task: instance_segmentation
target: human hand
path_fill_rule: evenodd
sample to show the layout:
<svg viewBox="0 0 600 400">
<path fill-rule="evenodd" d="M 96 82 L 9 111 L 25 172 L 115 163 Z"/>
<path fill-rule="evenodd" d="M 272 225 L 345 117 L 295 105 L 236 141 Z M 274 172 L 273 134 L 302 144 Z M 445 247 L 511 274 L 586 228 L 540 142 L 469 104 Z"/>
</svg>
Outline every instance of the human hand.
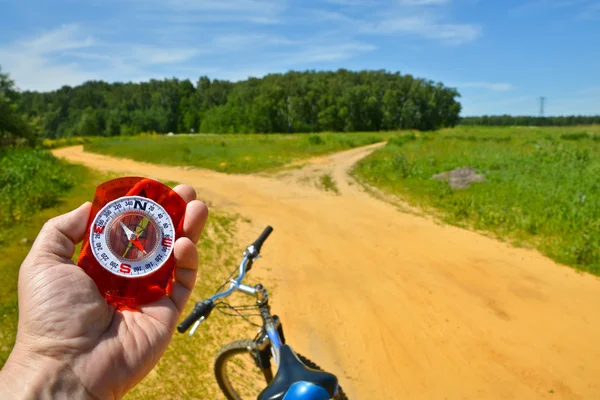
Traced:
<svg viewBox="0 0 600 400">
<path fill-rule="evenodd" d="M 180 315 L 195 283 L 198 258 L 196 246 L 208 216 L 208 210 L 202 202 L 195 200 L 197 193 L 188 185 L 179 185 L 174 189 L 187 203 L 184 225 L 184 237 L 178 238 L 173 249 L 176 264 L 175 279 L 171 294 L 154 303 L 142 306 L 140 312 L 117 310 L 106 302 L 89 276 L 71 261 L 77 243 L 81 242 L 85 232 L 91 204 L 86 203 L 77 209 L 48 221 L 42 229 L 20 269 L 18 286 L 19 320 L 15 347 L 0 374 L 0 398 L 32 398 L 49 397 L 113 399 L 121 397 L 151 371 L 167 348 Z"/>
</svg>

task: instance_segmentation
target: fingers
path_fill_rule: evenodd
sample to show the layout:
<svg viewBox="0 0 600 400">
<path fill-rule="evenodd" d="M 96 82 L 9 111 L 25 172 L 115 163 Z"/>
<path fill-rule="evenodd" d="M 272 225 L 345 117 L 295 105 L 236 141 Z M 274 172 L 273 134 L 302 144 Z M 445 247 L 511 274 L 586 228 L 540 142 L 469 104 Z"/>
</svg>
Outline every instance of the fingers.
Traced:
<svg viewBox="0 0 600 400">
<path fill-rule="evenodd" d="M 182 311 L 190 295 L 195 283 L 198 265 L 198 257 L 197 250 L 193 242 L 187 238 L 181 238 L 176 241 L 174 251 L 174 255 L 176 264 L 175 277 L 175 281 L 170 296 L 177 309 Z"/>
<path fill-rule="evenodd" d="M 196 199 L 196 193 L 194 189 L 190 186 L 181 184 L 181 185 L 176 186 L 173 190 L 187 203 L 191 202 L 191 201 Z"/>
<path fill-rule="evenodd" d="M 75 248 L 75 244 L 81 242 L 85 233 L 87 227 L 87 223 L 92 203 L 86 202 L 78 208 L 70 212 L 51 219 L 44 225 L 34 244 L 33 248 L 51 253 L 61 257 L 70 259 L 73 255 Z"/>
<path fill-rule="evenodd" d="M 159 321 L 170 329 L 174 329 L 174 327 L 180 314 L 188 300 L 195 283 L 198 264 L 198 256 L 196 248 L 193 242 L 188 238 L 181 238 L 176 241 L 174 249 L 174 255 L 176 264 L 175 279 L 169 298 L 165 297 L 154 303 L 143 306 L 139 309 L 144 313 Z"/>
<path fill-rule="evenodd" d="M 196 247 L 190 239 L 186 238 L 180 238 L 175 242 L 174 254 L 175 262 L 177 267 L 176 270 L 175 279 L 181 283 L 186 287 L 190 289 L 194 286 L 195 280 L 195 276 L 198 266 L 198 255 Z M 193 276 L 189 274 L 193 272 Z"/>
<path fill-rule="evenodd" d="M 208 217 L 208 209 L 204 203 L 196 200 L 196 192 L 190 185 L 179 185 L 172 189 L 182 197 L 182 199 L 188 203 L 184 220 L 184 235 L 192 240 L 193 243 L 197 243 L 199 239 L 205 224 Z"/>
<path fill-rule="evenodd" d="M 198 242 L 206 222 L 209 214 L 208 209 L 205 204 L 198 200 L 194 200 L 187 205 L 186 212 L 184 219 L 184 235 L 190 239 L 195 244 Z"/>
</svg>

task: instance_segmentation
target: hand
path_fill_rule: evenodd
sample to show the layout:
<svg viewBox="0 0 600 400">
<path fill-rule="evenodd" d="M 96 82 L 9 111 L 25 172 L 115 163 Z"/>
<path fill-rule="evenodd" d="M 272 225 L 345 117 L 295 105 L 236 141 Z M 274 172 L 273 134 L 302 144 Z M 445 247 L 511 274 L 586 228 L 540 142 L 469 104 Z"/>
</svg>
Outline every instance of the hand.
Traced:
<svg viewBox="0 0 600 400">
<path fill-rule="evenodd" d="M 208 216 L 207 207 L 197 199 L 193 189 L 185 184 L 174 188 L 187 203 L 184 225 L 184 237 L 178 238 L 174 248 L 174 257 L 177 265 L 172 293 L 156 302 L 142 307 L 140 312 L 116 310 L 106 302 L 89 276 L 71 261 L 77 243 L 83 239 L 91 206 L 88 202 L 72 212 L 56 217 L 46 223 L 21 267 L 19 275 L 19 320 L 16 344 L 5 366 L 0 373 L 0 398 L 34 398 L 49 397 L 113 399 L 121 397 L 151 371 L 167 348 L 178 320 L 195 283 L 198 259 L 196 245 Z"/>
</svg>

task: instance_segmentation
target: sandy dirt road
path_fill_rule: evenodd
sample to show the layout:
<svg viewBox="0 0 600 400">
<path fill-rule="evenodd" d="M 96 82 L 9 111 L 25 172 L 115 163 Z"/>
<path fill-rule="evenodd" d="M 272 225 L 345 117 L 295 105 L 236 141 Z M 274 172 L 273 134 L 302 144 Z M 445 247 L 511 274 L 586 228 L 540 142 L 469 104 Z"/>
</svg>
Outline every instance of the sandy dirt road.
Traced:
<svg viewBox="0 0 600 400">
<path fill-rule="evenodd" d="M 80 146 L 53 151 L 58 156 L 100 170 L 154 177 L 192 184 L 201 198 L 215 207 L 234 211 L 251 218 L 258 229 L 269 223 L 277 230 L 264 248 L 265 258 L 259 263 L 270 268 L 278 284 L 273 301 L 274 311 L 282 316 L 288 336 L 293 346 L 336 374 L 352 399 L 527 399 L 531 398 L 600 399 L 600 280 L 556 264 L 532 250 L 516 249 L 484 236 L 458 228 L 438 225 L 430 219 L 400 212 L 393 206 L 370 196 L 347 176 L 347 170 L 376 145 L 323 157 L 301 170 L 278 177 L 226 175 L 210 171 L 144 164 L 85 153 Z M 318 171 L 330 171 L 340 187 L 339 197 L 305 183 Z"/>
</svg>

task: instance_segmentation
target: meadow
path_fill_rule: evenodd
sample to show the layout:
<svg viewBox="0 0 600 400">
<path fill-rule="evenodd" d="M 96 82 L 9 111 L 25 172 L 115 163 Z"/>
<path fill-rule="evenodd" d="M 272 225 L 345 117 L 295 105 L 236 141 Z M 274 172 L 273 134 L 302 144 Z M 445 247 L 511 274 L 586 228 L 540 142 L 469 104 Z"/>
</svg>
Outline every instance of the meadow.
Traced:
<svg viewBox="0 0 600 400">
<path fill-rule="evenodd" d="M 130 138 L 124 137 L 93 142 L 84 145 L 85 150 L 134 160 L 168 165 L 191 166 L 210 169 L 227 173 L 252 173 L 282 166 L 291 162 L 315 156 L 349 149 L 382 141 L 392 136 L 392 133 L 328 133 L 322 134 L 219 135 L 190 135 L 174 136 L 152 135 Z"/>
<path fill-rule="evenodd" d="M 423 134 L 401 134 L 389 140 L 388 144 L 359 163 L 352 172 L 358 179 L 439 217 L 445 222 L 488 232 L 517 245 L 536 248 L 556 261 L 596 274 L 600 274 L 600 140 L 600 126 L 566 128 L 462 127 Z M 447 182 L 432 179 L 433 175 L 461 167 L 471 167 L 484 176 L 487 182 L 473 183 L 469 189 L 452 189 Z"/>
</svg>

